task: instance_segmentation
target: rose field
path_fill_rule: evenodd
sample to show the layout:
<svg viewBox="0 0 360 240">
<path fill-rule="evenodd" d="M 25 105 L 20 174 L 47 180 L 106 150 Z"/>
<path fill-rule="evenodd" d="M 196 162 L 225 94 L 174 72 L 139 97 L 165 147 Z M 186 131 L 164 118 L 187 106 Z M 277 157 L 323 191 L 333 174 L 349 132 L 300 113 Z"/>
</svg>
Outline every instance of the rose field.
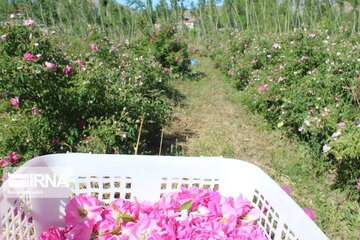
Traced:
<svg viewBox="0 0 360 240">
<path fill-rule="evenodd" d="M 305 239 L 313 230 L 306 233 L 305 225 L 314 228 L 323 239 L 360 239 L 360 1 L 284 0 L 222 0 L 170 0 L 84 1 L 22 0 L 0 2 L 0 184 L 0 239 L 7 239 L 77 240 L 158 239 Z M 125 191 L 134 187 L 129 174 L 113 183 L 101 182 L 104 192 L 82 192 L 82 189 L 99 188 L 93 181 L 80 183 L 79 188 L 59 206 L 60 218 L 40 226 L 24 199 L 32 199 L 31 194 L 20 201 L 11 202 L 5 190 L 11 183 L 11 177 L 34 159 L 51 154 L 60 155 L 65 153 L 86 153 L 100 156 L 97 166 L 100 172 L 109 167 L 105 155 L 161 155 L 170 161 L 179 157 L 218 156 L 245 161 L 257 166 L 264 171 L 277 189 L 269 199 L 280 199 L 287 214 L 296 220 L 298 214 L 306 216 L 305 223 L 298 215 L 298 223 L 303 224 L 304 236 L 300 232 L 301 227 L 286 224 L 259 189 L 254 189 L 256 196 L 248 196 L 239 189 L 239 195 L 229 196 L 217 177 L 201 177 L 206 171 L 194 176 L 186 172 L 178 172 L 176 177 L 163 177 L 157 187 L 170 186 L 172 192 L 163 192 L 157 201 L 148 201 Z M 122 188 L 108 198 L 105 190 Z M 286 205 L 288 201 L 296 203 L 297 211 Z M 178 178 L 185 183 L 164 183 Z M 219 173 L 225 172 L 219 157 Z M 69 165 L 75 173 L 77 164 Z M 135 168 L 144 173 L 140 163 Z M 50 203 L 55 198 L 44 196 Z M 105 174 L 103 178 L 117 178 Z M 163 169 L 160 164 L 153 169 Z"/>
</svg>

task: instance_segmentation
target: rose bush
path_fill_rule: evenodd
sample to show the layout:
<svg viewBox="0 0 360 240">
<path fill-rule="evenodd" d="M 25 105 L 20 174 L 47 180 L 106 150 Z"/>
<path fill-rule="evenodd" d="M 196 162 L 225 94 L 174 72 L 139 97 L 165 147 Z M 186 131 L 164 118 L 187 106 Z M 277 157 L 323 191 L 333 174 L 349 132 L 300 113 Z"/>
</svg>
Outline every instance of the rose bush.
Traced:
<svg viewBox="0 0 360 240">
<path fill-rule="evenodd" d="M 324 29 L 311 32 L 299 28 L 296 31 L 280 35 L 276 34 L 257 35 L 250 33 L 215 35 L 208 43 L 208 48 L 211 55 L 225 74 L 233 80 L 238 89 L 242 91 L 244 101 L 251 110 L 264 116 L 272 126 L 281 130 L 287 135 L 294 137 L 308 144 L 318 161 L 315 169 L 322 171 L 331 167 L 336 167 L 339 185 L 354 184 L 360 175 L 360 144 L 358 140 L 360 136 L 360 107 L 359 103 L 360 97 L 360 73 L 359 36 L 349 37 L 346 32 L 335 35 L 328 34 Z"/>
<path fill-rule="evenodd" d="M 112 39 L 97 29 L 92 27 L 92 34 L 81 41 L 59 41 L 57 33 L 50 33 L 37 26 L 35 22 L 25 24 L 19 20 L 13 19 L 0 26 L 0 102 L 0 158 L 4 159 L 12 152 L 16 152 L 20 157 L 19 164 L 40 154 L 71 151 L 106 153 L 133 153 L 136 146 L 141 122 L 143 122 L 139 152 L 152 151 L 159 141 L 159 135 L 171 112 L 171 104 L 168 81 L 186 69 L 186 46 L 179 41 L 171 54 L 179 54 L 182 58 L 181 62 L 164 65 L 160 58 L 154 55 L 154 51 L 149 51 L 149 43 L 147 37 L 143 35 L 132 39 Z M 159 42 L 175 38 L 175 32 L 157 36 Z"/>
</svg>

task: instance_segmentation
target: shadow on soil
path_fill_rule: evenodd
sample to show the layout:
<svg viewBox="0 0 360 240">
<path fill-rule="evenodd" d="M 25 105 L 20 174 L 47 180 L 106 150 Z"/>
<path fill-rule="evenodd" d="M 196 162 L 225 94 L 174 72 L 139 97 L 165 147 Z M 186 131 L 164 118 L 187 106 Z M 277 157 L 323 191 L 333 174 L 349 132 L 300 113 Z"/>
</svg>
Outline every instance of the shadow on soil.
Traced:
<svg viewBox="0 0 360 240">
<path fill-rule="evenodd" d="M 188 138 L 194 137 L 196 135 L 195 132 L 190 129 L 186 128 L 184 129 L 178 129 L 170 133 L 164 133 L 162 147 L 161 155 L 172 156 L 180 156 L 184 155 L 184 152 L 186 152 L 186 148 L 184 148 L 186 142 L 187 142 Z M 175 124 L 181 120 L 176 117 L 172 120 L 173 124 Z"/>
</svg>

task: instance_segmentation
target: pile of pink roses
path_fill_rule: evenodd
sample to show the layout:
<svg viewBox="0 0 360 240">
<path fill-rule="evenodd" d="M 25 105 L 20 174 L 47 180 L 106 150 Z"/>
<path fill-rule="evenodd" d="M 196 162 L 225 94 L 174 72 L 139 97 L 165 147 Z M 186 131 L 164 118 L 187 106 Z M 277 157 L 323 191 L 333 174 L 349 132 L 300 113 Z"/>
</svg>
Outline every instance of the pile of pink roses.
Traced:
<svg viewBox="0 0 360 240">
<path fill-rule="evenodd" d="M 65 223 L 67 227 L 51 227 L 40 235 L 40 240 L 56 239 L 88 239 L 111 240 L 124 239 L 128 240 L 135 239 L 254 239 L 267 239 L 256 223 L 260 216 L 259 210 L 252 208 L 250 202 L 241 195 L 236 198 L 221 196 L 218 192 L 208 189 L 196 188 L 184 189 L 178 192 L 169 193 L 153 204 L 149 202 L 139 202 L 136 198 L 133 202 L 126 200 L 118 199 L 105 206 L 96 198 L 86 195 L 80 195 L 72 198 L 66 207 Z"/>
</svg>

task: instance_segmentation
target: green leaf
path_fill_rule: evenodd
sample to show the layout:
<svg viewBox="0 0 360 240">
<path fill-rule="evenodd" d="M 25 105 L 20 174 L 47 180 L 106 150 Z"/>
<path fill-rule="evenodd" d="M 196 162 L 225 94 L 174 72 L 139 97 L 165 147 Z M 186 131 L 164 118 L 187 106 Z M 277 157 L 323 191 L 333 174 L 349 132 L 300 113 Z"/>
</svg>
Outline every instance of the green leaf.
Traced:
<svg viewBox="0 0 360 240">
<path fill-rule="evenodd" d="M 180 206 L 179 210 L 177 211 L 188 210 L 192 207 L 192 201 L 190 200 L 191 201 L 186 202 Z"/>
<path fill-rule="evenodd" d="M 114 235 L 118 234 L 121 230 L 121 228 L 122 230 L 121 225 L 118 226 L 113 230 L 109 233 L 111 234 L 115 234 Z"/>
<path fill-rule="evenodd" d="M 120 218 L 123 222 L 127 223 L 128 222 L 134 222 L 135 220 L 129 215 L 123 212 L 121 212 L 118 217 L 119 220 Z"/>
</svg>

